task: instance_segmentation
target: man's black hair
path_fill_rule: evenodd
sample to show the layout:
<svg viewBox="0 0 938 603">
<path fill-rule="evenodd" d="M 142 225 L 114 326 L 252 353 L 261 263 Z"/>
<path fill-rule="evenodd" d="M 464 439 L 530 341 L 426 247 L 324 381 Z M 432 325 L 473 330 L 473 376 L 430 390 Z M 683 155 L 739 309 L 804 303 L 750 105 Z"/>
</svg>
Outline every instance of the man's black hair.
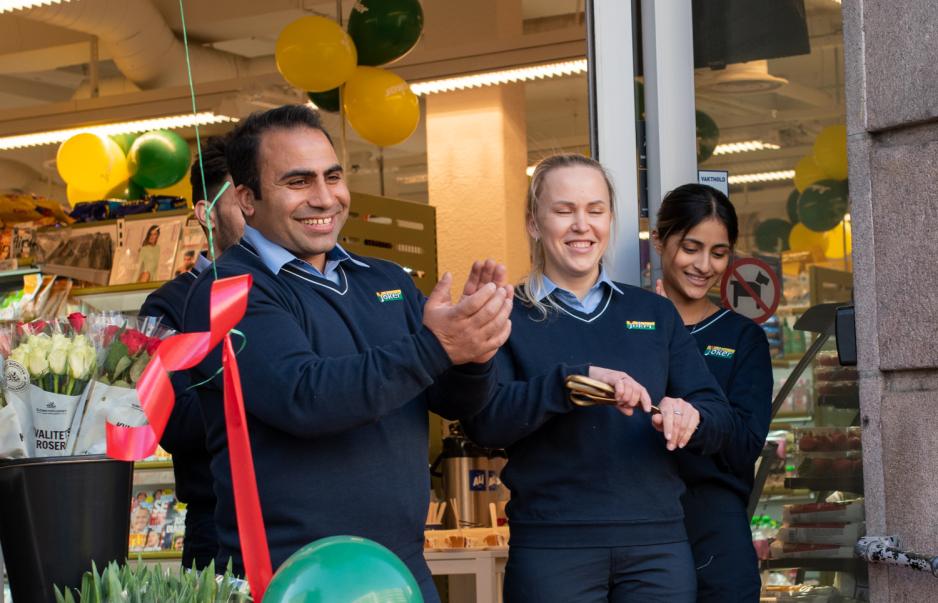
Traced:
<svg viewBox="0 0 938 603">
<path fill-rule="evenodd" d="M 193 164 L 190 174 L 193 196 L 193 203 L 202 200 L 207 200 L 210 204 L 224 183 L 229 172 L 226 157 L 226 136 L 215 136 L 207 139 L 203 142 L 201 151 L 203 167 L 200 171 L 198 156 Z M 205 185 L 203 189 L 202 171 L 204 171 Z"/>
<path fill-rule="evenodd" d="M 305 105 L 285 105 L 267 111 L 254 113 L 241 122 L 230 135 L 226 149 L 228 165 L 233 182 L 237 185 L 245 185 L 252 190 L 256 198 L 261 198 L 258 153 L 261 137 L 265 132 L 275 129 L 309 128 L 321 131 L 332 145 L 332 139 L 323 126 L 319 113 Z"/>
</svg>

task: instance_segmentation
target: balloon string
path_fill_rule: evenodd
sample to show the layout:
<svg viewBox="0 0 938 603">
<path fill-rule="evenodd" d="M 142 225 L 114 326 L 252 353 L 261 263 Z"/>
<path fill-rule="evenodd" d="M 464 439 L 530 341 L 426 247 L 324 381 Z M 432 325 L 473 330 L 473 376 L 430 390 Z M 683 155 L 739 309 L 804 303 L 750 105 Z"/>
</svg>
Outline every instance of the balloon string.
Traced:
<svg viewBox="0 0 938 603">
<path fill-rule="evenodd" d="M 213 212 L 216 204 L 222 195 L 230 186 L 231 182 L 226 180 L 223 185 L 214 197 L 206 211 L 206 219 L 208 238 L 208 245 L 214 279 L 217 280 L 218 278 L 216 263 L 214 238 L 213 229 Z M 201 168 L 201 160 L 200 165 Z M 203 188 L 204 191 L 204 183 Z"/>
<path fill-rule="evenodd" d="M 185 389 L 190 390 L 198 388 L 209 383 L 222 374 L 224 370 L 224 366 L 217 369 L 211 376 L 204 380 L 189 386 Z M 239 347 L 235 354 L 236 358 L 245 349 L 247 342 L 246 336 L 239 329 L 230 329 L 229 333 L 241 337 L 241 342 Z"/>
<path fill-rule="evenodd" d="M 184 12 L 183 0 L 179 0 L 179 7 L 186 65 L 193 115 L 197 115 L 197 105 L 192 72 L 187 33 L 187 29 Z M 199 127 L 197 121 L 194 125 L 196 137 L 196 147 L 203 194 L 207 192 L 207 188 L 204 170 Z M 209 247 L 208 252 L 212 263 L 213 275 L 217 281 L 217 271 L 215 265 L 216 260 L 213 242 L 211 221 L 211 212 L 209 211 L 206 221 L 208 225 L 209 241 Z M 211 206 L 214 207 L 214 200 Z M 216 201 L 220 193 L 215 198 Z"/>
</svg>

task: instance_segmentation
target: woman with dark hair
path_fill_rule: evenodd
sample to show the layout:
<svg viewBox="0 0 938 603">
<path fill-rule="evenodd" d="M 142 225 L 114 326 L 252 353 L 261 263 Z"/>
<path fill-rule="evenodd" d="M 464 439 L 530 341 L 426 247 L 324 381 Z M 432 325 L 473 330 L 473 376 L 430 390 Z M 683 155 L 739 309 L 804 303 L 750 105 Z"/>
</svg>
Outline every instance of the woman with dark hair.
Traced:
<svg viewBox="0 0 938 603">
<path fill-rule="evenodd" d="M 499 383 L 483 412 L 463 423 L 469 436 L 483 446 L 507 449 L 508 461 L 501 477 L 512 493 L 507 509 L 512 532 L 504 589 L 506 603 L 579 603 L 645 601 L 693 602 L 696 594 L 694 565 L 685 531 L 680 497 L 685 487 L 677 474 L 676 451 L 682 448 L 710 454 L 721 447 L 731 427 L 729 407 L 672 304 L 653 293 L 610 280 L 602 261 L 610 240 L 615 211 L 612 187 L 600 163 L 580 155 L 557 155 L 544 160 L 536 167 L 528 194 L 526 225 L 533 268 L 521 286 L 511 315 L 512 335 L 495 357 Z M 564 383 L 570 375 L 588 376 L 615 388 L 617 405 L 581 407 L 570 401 Z M 652 402 L 661 412 L 653 415 Z"/>
<path fill-rule="evenodd" d="M 662 277 L 656 284 L 657 292 L 673 301 L 687 330 L 694 337 L 708 367 L 726 394 L 732 408 L 735 427 L 723 449 L 706 456 L 678 453 L 678 468 L 688 488 L 683 497 L 685 522 L 697 569 L 698 601 L 718 603 L 757 602 L 761 588 L 758 563 L 752 544 L 747 505 L 753 486 L 754 464 L 763 447 L 769 426 L 773 380 L 768 342 L 763 330 L 749 319 L 714 304 L 707 294 L 726 272 L 739 233 L 735 209 L 724 194 L 708 186 L 688 183 L 668 193 L 662 203 L 652 241 L 661 258 Z"/>
<path fill-rule="evenodd" d="M 158 242 L 160 234 L 160 227 L 157 225 L 151 225 L 147 231 L 139 253 L 139 266 L 137 282 L 148 282 L 154 279 L 158 268 L 160 253 Z"/>
</svg>

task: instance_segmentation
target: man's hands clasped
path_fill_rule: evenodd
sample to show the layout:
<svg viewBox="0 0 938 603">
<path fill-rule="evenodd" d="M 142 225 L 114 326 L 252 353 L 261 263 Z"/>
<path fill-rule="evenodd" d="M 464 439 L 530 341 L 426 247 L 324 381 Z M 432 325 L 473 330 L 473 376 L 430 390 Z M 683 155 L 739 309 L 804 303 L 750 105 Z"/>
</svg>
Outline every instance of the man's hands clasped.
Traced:
<svg viewBox="0 0 938 603">
<path fill-rule="evenodd" d="M 461 298 L 455 304 L 451 298 L 452 276 L 448 273 L 444 274 L 428 298 L 424 307 L 423 324 L 433 332 L 454 364 L 483 363 L 491 359 L 501 345 L 507 341 L 511 330 L 510 316 L 514 292 L 512 286 L 507 283 L 507 271 L 503 265 L 488 260 L 484 262 L 475 262 L 464 286 Z"/>
</svg>

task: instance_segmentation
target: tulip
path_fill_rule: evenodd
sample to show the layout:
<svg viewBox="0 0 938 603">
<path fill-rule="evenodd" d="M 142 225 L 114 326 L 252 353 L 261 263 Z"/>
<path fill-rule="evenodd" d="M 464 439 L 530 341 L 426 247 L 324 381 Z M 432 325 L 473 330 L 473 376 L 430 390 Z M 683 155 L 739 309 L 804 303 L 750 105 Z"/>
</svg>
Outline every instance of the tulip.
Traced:
<svg viewBox="0 0 938 603">
<path fill-rule="evenodd" d="M 14 361 L 24 367 L 28 364 L 28 356 L 30 349 L 27 344 L 22 344 L 11 351 L 10 360 Z"/>
</svg>

